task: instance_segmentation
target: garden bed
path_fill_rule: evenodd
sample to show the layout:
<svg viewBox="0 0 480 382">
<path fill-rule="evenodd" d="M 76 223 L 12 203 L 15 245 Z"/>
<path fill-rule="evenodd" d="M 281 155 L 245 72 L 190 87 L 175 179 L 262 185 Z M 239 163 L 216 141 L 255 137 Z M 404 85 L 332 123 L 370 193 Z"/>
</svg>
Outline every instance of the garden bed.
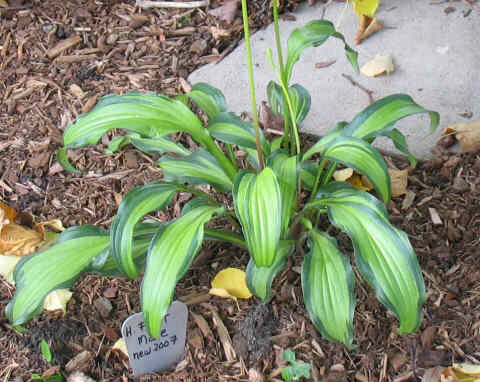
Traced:
<svg viewBox="0 0 480 382">
<path fill-rule="evenodd" d="M 378 303 L 371 288 L 357 277 L 357 306 L 355 318 L 355 350 L 348 351 L 344 346 L 324 341 L 312 325 L 304 308 L 298 270 L 301 263 L 300 255 L 291 256 L 285 270 L 276 277 L 271 311 L 254 299 L 233 301 L 207 295 L 211 281 L 218 270 L 231 266 L 245 268 L 249 258 L 246 252 L 225 244 L 207 244 L 199 253 L 193 266 L 176 288 L 176 297 L 186 302 L 190 311 L 185 359 L 174 371 L 140 379 L 174 381 L 248 380 L 252 369 L 265 376 L 280 379 L 282 351 L 291 347 L 299 359 L 313 364 L 312 376 L 314 381 L 412 381 L 414 372 L 421 376 L 426 368 L 460 362 L 480 361 L 480 264 L 478 260 L 480 239 L 480 155 L 437 152 L 435 159 L 422 163 L 409 174 L 409 194 L 393 199 L 388 206 L 392 223 L 407 232 L 419 258 L 427 287 L 427 296 L 422 325 L 417 335 L 399 336 L 396 332 L 398 321 Z M 47 1 L 41 4 L 19 2 L 1 16 L 0 39 L 2 62 L 0 121 L 0 199 L 19 210 L 29 211 L 42 220 L 60 218 L 66 226 L 90 223 L 108 228 L 123 194 L 137 185 L 162 178 L 154 160 L 128 148 L 114 155 L 103 154 L 102 149 L 109 143 L 110 135 L 93 149 L 74 151 L 75 163 L 86 175 L 67 174 L 55 162 L 54 152 L 60 147 L 62 131 L 71 120 L 94 104 L 97 96 L 139 88 L 174 95 L 182 91 L 185 77 L 198 65 L 219 58 L 238 42 L 242 24 L 224 25 L 202 11 L 159 10 L 141 13 L 149 18 L 130 18 L 134 11 L 133 2 L 88 3 Z M 111 348 L 120 335 L 120 327 L 126 316 L 139 311 L 139 280 L 85 276 L 77 283 L 65 317 L 47 313 L 26 324 L 28 331 L 23 336 L 13 331 L 5 319 L 0 317 L 0 377 L 29 379 L 33 373 L 55 372 L 43 359 L 38 346 L 42 338 L 50 342 L 55 364 L 65 369 L 67 363 L 86 350 L 89 357 L 77 367 L 96 380 L 130 379 L 127 359 Z M 68 62 L 46 58 L 45 52 L 77 33 L 83 39 L 64 53 Z M 242 329 L 259 344 L 263 338 L 268 346 L 248 346 L 238 333 L 240 324 L 249 314 L 264 325 Z M 257 1 L 253 19 L 257 28 L 269 21 L 268 2 Z M 15 290 L 3 281 L 0 291 L 0 316 Z M 187 201 L 179 197 L 168 210 L 155 216 L 160 219 L 179 215 L 181 205 Z M 231 343 L 217 331 L 220 319 L 228 329 L 236 354 L 228 350 Z M 347 236 L 340 236 L 340 245 L 347 254 L 353 253 Z M 211 27 L 229 31 L 229 37 L 215 39 Z M 113 306 L 111 312 L 100 309 L 100 298 L 107 298 Z M 393 162 L 401 169 L 408 163 L 393 157 Z M 432 220 L 432 210 L 438 213 L 441 222 Z M 167 44 L 160 44 L 162 32 Z M 313 137 L 303 136 L 311 143 Z"/>
</svg>

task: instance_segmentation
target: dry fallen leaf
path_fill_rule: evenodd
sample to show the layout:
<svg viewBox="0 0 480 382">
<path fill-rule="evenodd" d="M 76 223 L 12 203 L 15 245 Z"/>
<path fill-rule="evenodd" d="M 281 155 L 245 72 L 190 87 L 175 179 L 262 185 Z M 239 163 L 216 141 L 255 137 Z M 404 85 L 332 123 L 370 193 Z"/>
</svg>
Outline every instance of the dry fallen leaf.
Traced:
<svg viewBox="0 0 480 382">
<path fill-rule="evenodd" d="M 365 64 L 361 69 L 361 73 L 369 77 L 375 77 L 385 73 L 388 74 L 394 72 L 395 68 L 392 57 L 388 55 L 377 54 L 373 59 Z"/>
<path fill-rule="evenodd" d="M 471 364 L 463 363 L 456 364 L 454 363 L 452 368 L 457 376 L 461 382 L 475 382 L 480 380 L 480 365 Z"/>
<path fill-rule="evenodd" d="M 467 124 L 459 124 L 450 126 L 445 129 L 442 134 L 444 135 L 451 134 L 455 134 L 455 138 L 457 139 L 460 146 L 464 152 L 473 152 L 480 151 L 480 121 Z"/>
<path fill-rule="evenodd" d="M 367 16 L 362 16 L 355 38 L 355 43 L 357 46 L 360 42 L 378 31 L 383 29 L 383 25 L 375 18 L 371 18 Z"/>
<path fill-rule="evenodd" d="M 123 338 L 119 338 L 112 347 L 112 350 L 117 350 L 123 354 L 128 357 L 128 353 L 127 349 L 126 344 Z"/>
<path fill-rule="evenodd" d="M 73 294 L 70 290 L 66 289 L 58 289 L 53 291 L 48 294 L 44 301 L 44 306 L 43 304 L 44 309 L 49 311 L 62 310 L 65 314 L 66 310 L 66 306 L 68 302 L 71 298 Z"/>
<path fill-rule="evenodd" d="M 346 168 L 344 169 L 338 170 L 333 173 L 333 178 L 337 181 L 346 181 L 351 177 L 353 176 L 354 170 L 351 168 Z"/>
<path fill-rule="evenodd" d="M 39 223 L 35 223 L 32 216 L 28 216 L 30 217 L 33 229 L 29 227 L 15 223 L 14 220 L 17 215 L 16 211 L 5 204 L 0 202 L 0 254 L 7 255 L 25 256 L 34 252 L 41 248 L 45 248 L 53 244 L 56 240 L 57 234 L 45 231 L 45 227 L 49 227 L 59 231 L 65 230 L 60 220 L 56 219 L 50 221 Z"/>
<path fill-rule="evenodd" d="M 408 169 L 402 170 L 397 170 L 389 168 L 388 170 L 391 180 L 392 197 L 397 197 L 403 195 L 407 193 L 408 179 Z"/>
<path fill-rule="evenodd" d="M 209 11 L 207 12 L 220 20 L 226 21 L 228 23 L 232 23 L 235 18 L 235 16 L 237 12 L 239 1 L 237 0 L 234 0 L 226 2 L 224 4 L 216 8 Z"/>
<path fill-rule="evenodd" d="M 21 259 L 21 257 L 12 255 L 4 255 L 0 254 L 0 276 L 1 276 L 9 283 L 13 285 L 14 284 L 13 273 L 14 269 L 16 265 Z"/>
<path fill-rule="evenodd" d="M 219 272 L 211 282 L 212 289 L 210 289 L 209 293 L 220 297 L 236 299 L 237 298 L 250 298 L 252 295 L 246 283 L 246 275 L 244 271 L 236 268 L 226 268 Z"/>
<path fill-rule="evenodd" d="M 476 382 L 480 381 L 480 365 L 461 363 L 463 364 L 453 364 L 453 366 L 448 368 L 442 367 L 437 367 L 429 369 L 425 372 L 423 379 L 424 382 Z"/>
<path fill-rule="evenodd" d="M 25 256 L 34 252 L 38 249 L 44 239 L 40 233 L 34 230 L 19 225 L 14 223 L 3 225 L 3 226 L 0 232 L 0 253 L 5 255 L 7 254 L 19 256 Z"/>
<path fill-rule="evenodd" d="M 7 4 L 6 0 L 0 0 L 0 7 L 4 7 L 5 8 L 9 7 L 8 2 Z"/>
<path fill-rule="evenodd" d="M 35 223 L 32 221 L 34 229 L 21 225 L 15 223 L 14 220 L 17 215 L 17 211 L 0 202 L 0 274 L 10 284 L 14 285 L 13 271 L 17 263 L 25 256 L 35 252 L 39 249 L 43 249 L 52 245 L 56 242 L 58 235 L 57 233 L 45 231 L 45 227 L 50 227 L 60 231 L 65 230 L 61 222 L 57 219 L 40 223 Z M 59 289 L 48 294 L 44 302 L 44 308 L 47 310 L 66 310 L 66 304 L 70 299 L 73 293 L 66 289 Z"/>
<path fill-rule="evenodd" d="M 344 169 L 335 171 L 332 177 L 337 181 L 345 181 L 349 183 L 359 190 L 365 191 L 369 191 L 373 189 L 373 187 L 366 177 L 362 176 L 354 171 L 353 169 L 349 168 Z"/>
</svg>

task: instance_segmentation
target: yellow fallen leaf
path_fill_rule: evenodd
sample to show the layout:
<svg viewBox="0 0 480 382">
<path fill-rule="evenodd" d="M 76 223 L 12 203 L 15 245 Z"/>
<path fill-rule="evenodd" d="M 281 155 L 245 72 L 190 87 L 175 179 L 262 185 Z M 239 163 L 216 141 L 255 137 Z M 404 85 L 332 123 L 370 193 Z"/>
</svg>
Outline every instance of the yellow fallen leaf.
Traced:
<svg viewBox="0 0 480 382">
<path fill-rule="evenodd" d="M 57 290 L 50 292 L 45 299 L 43 307 L 46 310 L 50 311 L 61 310 L 65 313 L 66 311 L 66 306 L 68 302 L 71 298 L 73 294 L 70 290 L 66 289 L 57 289 Z"/>
<path fill-rule="evenodd" d="M 351 177 L 353 176 L 354 170 L 351 168 L 346 168 L 344 169 L 338 170 L 333 173 L 333 178 L 337 181 L 346 181 Z"/>
<path fill-rule="evenodd" d="M 345 169 L 334 171 L 333 178 L 337 181 L 345 181 L 349 183 L 359 190 L 368 191 L 372 190 L 373 187 L 366 177 L 361 176 L 352 169 L 350 168 L 345 168 Z"/>
<path fill-rule="evenodd" d="M 209 292 L 210 294 L 214 294 L 221 297 L 230 298 L 250 298 L 252 295 L 246 283 L 246 275 L 244 271 L 236 268 L 226 268 L 219 272 L 212 281 L 211 284 L 212 288 Z"/>
<path fill-rule="evenodd" d="M 127 349 L 126 344 L 123 338 L 119 338 L 112 347 L 112 350 L 117 350 L 124 354 L 124 355 L 128 357 L 128 353 Z"/>
<path fill-rule="evenodd" d="M 220 288 L 212 288 L 209 290 L 209 294 L 212 295 L 224 298 L 230 298 L 236 300 L 237 297 L 230 294 L 226 289 Z"/>
<path fill-rule="evenodd" d="M 365 64 L 361 69 L 361 73 L 369 77 L 375 77 L 385 73 L 388 74 L 394 72 L 395 68 L 392 57 L 388 55 L 377 54 L 373 59 Z"/>
<path fill-rule="evenodd" d="M 461 124 L 453 125 L 448 127 L 443 131 L 443 135 L 448 134 L 454 134 L 460 146 L 464 152 L 473 152 L 480 151 L 480 121 L 467 124 Z"/>
<path fill-rule="evenodd" d="M 6 255 L 0 254 L 0 275 L 9 283 L 13 285 L 14 285 L 13 272 L 16 265 L 21 259 L 21 257 L 12 255 Z"/>
<path fill-rule="evenodd" d="M 457 376 L 461 382 L 475 382 L 480 380 L 480 365 L 461 363 L 456 364 L 454 363 L 452 368 Z"/>
<path fill-rule="evenodd" d="M 379 0 L 349 0 L 349 1 L 354 3 L 354 9 L 355 11 L 358 15 L 360 17 L 363 15 L 370 17 L 372 17 L 376 11 L 378 7 L 379 3 Z"/>
<path fill-rule="evenodd" d="M 6 0 L 0 0 L 0 7 L 4 7 L 5 8 L 9 7 L 8 2 L 7 4 Z"/>
</svg>

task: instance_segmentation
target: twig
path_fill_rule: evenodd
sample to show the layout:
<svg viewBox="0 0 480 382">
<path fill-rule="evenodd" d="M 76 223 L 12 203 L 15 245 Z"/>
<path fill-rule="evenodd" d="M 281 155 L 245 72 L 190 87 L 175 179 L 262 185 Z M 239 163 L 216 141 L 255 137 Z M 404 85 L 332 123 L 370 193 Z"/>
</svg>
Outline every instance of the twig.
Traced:
<svg viewBox="0 0 480 382">
<path fill-rule="evenodd" d="M 162 1 L 138 0 L 136 0 L 136 6 L 143 8 L 195 8 L 207 6 L 210 4 L 210 0 L 205 0 L 186 2 Z"/>
<path fill-rule="evenodd" d="M 374 102 L 374 99 L 372 95 L 375 92 L 373 91 L 368 89 L 363 86 L 357 82 L 349 75 L 342 73 L 342 76 L 348 80 L 349 80 L 352 85 L 357 87 L 367 94 L 369 99 L 369 102 L 370 104 Z"/>
</svg>

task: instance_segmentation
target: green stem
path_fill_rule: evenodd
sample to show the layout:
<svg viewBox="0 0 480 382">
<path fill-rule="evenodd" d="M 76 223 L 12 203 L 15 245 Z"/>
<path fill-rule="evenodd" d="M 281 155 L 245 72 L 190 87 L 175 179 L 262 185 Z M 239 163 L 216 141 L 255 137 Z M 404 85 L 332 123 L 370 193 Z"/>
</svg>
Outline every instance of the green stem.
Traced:
<svg viewBox="0 0 480 382">
<path fill-rule="evenodd" d="M 186 186 L 178 186 L 177 191 L 179 191 L 188 192 L 198 196 L 203 197 L 209 200 L 213 205 L 217 206 L 221 206 L 221 203 L 220 203 L 214 198 L 212 196 L 205 192 L 192 187 Z"/>
<path fill-rule="evenodd" d="M 246 0 L 241 0 L 242 7 L 242 11 L 244 30 L 245 39 L 247 56 L 247 63 L 249 78 L 250 93 L 254 123 L 256 139 L 256 144 L 258 156 L 260 170 L 263 170 L 264 166 L 263 155 L 261 143 L 260 139 L 259 126 L 258 112 L 256 103 L 255 92 L 253 69 L 250 35 L 248 19 L 248 15 L 247 6 Z"/>
<path fill-rule="evenodd" d="M 298 133 L 298 129 L 295 118 L 292 103 L 288 91 L 288 89 L 285 84 L 282 80 L 280 71 L 273 62 L 272 53 L 271 49 L 267 48 L 266 56 L 267 54 L 267 59 L 274 70 L 280 83 L 282 90 L 283 95 L 288 107 L 288 112 L 292 126 L 291 127 L 294 133 L 295 142 L 296 148 L 296 154 L 300 155 L 300 142 Z M 284 111 L 284 116 L 286 115 Z"/>
<path fill-rule="evenodd" d="M 327 185 L 336 169 L 337 164 L 335 163 L 331 163 L 328 168 L 327 171 L 322 179 L 321 184 L 321 186 Z"/>
<path fill-rule="evenodd" d="M 234 152 L 231 144 L 226 144 L 227 151 L 231 161 L 237 171 L 238 171 L 238 168 Z"/>
<path fill-rule="evenodd" d="M 214 156 L 226 173 L 229 178 L 233 181 L 237 175 L 237 171 L 234 165 L 228 158 L 223 151 L 219 149 L 214 140 L 209 137 L 209 139 L 203 139 L 203 143 L 209 152 Z"/>
<path fill-rule="evenodd" d="M 315 179 L 314 186 L 313 184 L 312 192 L 309 199 L 310 202 L 313 201 L 314 197 L 318 190 L 318 187 L 321 175 L 323 173 L 323 169 L 325 165 L 326 161 L 326 158 L 322 156 L 321 162 L 320 162 L 317 173 Z"/>
<path fill-rule="evenodd" d="M 206 228 L 204 232 L 207 240 L 210 238 L 215 240 L 226 241 L 236 245 L 244 249 L 248 248 L 245 242 L 242 237 L 242 236 L 235 234 L 229 231 L 210 229 Z"/>
<path fill-rule="evenodd" d="M 279 0 L 273 0 L 273 7 L 274 27 L 277 53 L 279 64 L 279 66 L 282 78 L 283 81 L 286 82 L 285 75 L 285 69 L 283 61 L 283 54 L 281 44 L 280 34 L 279 29 L 278 8 L 279 4 Z"/>
</svg>

